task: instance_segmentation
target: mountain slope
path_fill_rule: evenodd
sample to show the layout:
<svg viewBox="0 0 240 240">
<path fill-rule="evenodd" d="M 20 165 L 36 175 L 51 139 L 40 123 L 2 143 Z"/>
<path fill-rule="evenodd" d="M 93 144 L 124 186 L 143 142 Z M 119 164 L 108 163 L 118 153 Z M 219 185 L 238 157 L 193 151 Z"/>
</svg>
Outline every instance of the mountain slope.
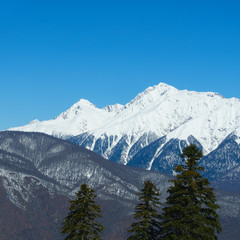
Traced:
<svg viewBox="0 0 240 240">
<path fill-rule="evenodd" d="M 130 221 L 130 214 L 134 208 L 134 204 L 137 198 L 135 193 L 139 190 L 143 181 L 150 178 L 154 182 L 163 190 L 163 196 L 166 196 L 166 189 L 169 185 L 168 181 L 169 177 L 159 173 L 150 173 L 140 169 L 130 168 L 111 162 L 88 150 L 66 141 L 40 133 L 14 132 L 9 131 L 5 132 L 0 132 L 0 170 L 1 206 L 9 209 L 10 216 L 6 216 L 7 212 L 0 206 L 1 225 L 0 238 L 6 239 L 51 239 L 62 239 L 59 233 L 59 228 L 64 216 L 66 215 L 68 204 L 67 199 L 72 198 L 82 183 L 86 183 L 97 191 L 98 197 L 104 212 L 103 223 L 108 230 L 105 234 L 105 239 L 112 239 L 109 236 L 113 234 L 120 222 Z M 33 233 L 37 235 L 33 238 Z M 17 224 L 18 220 L 21 224 Z M 14 230 L 10 231 L 15 226 Z"/>
<path fill-rule="evenodd" d="M 218 147 L 213 151 L 206 156 L 201 160 L 201 163 L 205 168 L 207 172 L 207 176 L 211 179 L 218 179 L 220 176 L 225 174 L 233 169 L 238 165 L 240 164 L 240 151 L 239 138 L 240 134 L 235 131 L 234 131 L 226 137 Z"/>
<path fill-rule="evenodd" d="M 157 172 L 153 172 L 131 167 L 120 165 L 104 159 L 96 154 L 81 147 L 75 145 L 67 141 L 59 139 L 40 133 L 13 132 L 0 132 L 0 238 L 4 240 L 10 239 L 21 240 L 63 239 L 59 232 L 60 225 L 68 210 L 68 199 L 72 198 L 82 183 L 86 183 L 96 190 L 103 214 L 102 223 L 106 228 L 103 239 L 108 240 L 122 240 L 127 238 L 127 231 L 132 220 L 132 215 L 137 198 L 136 193 L 140 191 L 143 181 L 150 179 L 155 183 L 162 193 L 161 198 L 163 202 L 166 197 L 166 191 L 169 186 L 169 176 Z M 240 199 L 240 195 L 234 195 L 218 192 L 218 197 L 221 208 L 220 213 L 222 221 L 226 222 L 226 226 L 240 222 L 240 211 L 239 207 Z M 228 237 L 230 233 L 224 224 L 224 231 Z M 219 239 L 228 239 L 227 237 L 223 238 L 221 235 Z M 237 227 L 234 234 L 238 234 Z"/>
</svg>

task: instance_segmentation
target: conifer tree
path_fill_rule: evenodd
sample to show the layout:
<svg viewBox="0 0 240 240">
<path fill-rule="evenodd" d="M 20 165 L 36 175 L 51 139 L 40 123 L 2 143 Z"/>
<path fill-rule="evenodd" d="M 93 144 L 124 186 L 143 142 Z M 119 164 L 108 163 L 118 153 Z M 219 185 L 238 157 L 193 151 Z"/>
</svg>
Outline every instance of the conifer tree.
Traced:
<svg viewBox="0 0 240 240">
<path fill-rule="evenodd" d="M 95 200 L 96 196 L 93 189 L 88 188 L 86 184 L 82 184 L 80 190 L 76 194 L 76 200 L 71 200 L 69 201 L 71 205 L 69 209 L 68 216 L 64 220 L 63 225 L 61 228 L 61 233 L 66 236 L 65 240 L 92 240 L 101 239 L 100 236 L 104 228 L 101 224 L 95 221 L 95 218 L 101 217 L 100 210 L 100 206 L 96 204 Z"/>
<path fill-rule="evenodd" d="M 216 198 L 214 193 L 207 178 L 203 178 L 200 172 L 205 170 L 198 165 L 198 161 L 202 158 L 203 154 L 194 144 L 184 148 L 182 156 L 183 160 L 183 165 L 178 165 L 175 169 L 178 174 L 174 180 L 171 180 L 173 184 L 168 190 L 169 195 L 166 201 L 166 206 L 163 210 L 162 235 L 163 239 L 194 240 L 213 240 L 217 239 L 217 233 L 221 232 L 221 228 L 218 215 L 216 211 L 219 207 L 216 203 Z"/>
<path fill-rule="evenodd" d="M 154 184 L 150 181 L 145 181 L 142 189 L 140 193 L 137 194 L 140 202 L 136 205 L 135 210 L 134 218 L 136 221 L 131 225 L 131 229 L 128 231 L 134 234 L 127 239 L 129 240 L 153 240 L 158 239 L 157 237 L 159 233 L 160 227 L 160 216 L 158 212 L 158 208 L 161 204 L 160 199 L 159 200 L 160 193 L 159 191 Z"/>
</svg>

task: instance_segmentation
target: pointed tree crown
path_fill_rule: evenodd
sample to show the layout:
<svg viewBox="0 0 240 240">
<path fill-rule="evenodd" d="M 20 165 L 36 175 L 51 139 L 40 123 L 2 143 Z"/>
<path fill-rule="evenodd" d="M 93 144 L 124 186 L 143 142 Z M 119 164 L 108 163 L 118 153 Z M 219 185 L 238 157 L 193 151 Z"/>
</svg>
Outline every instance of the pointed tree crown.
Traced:
<svg viewBox="0 0 240 240">
<path fill-rule="evenodd" d="M 66 235 L 65 240 L 79 240 L 77 239 L 86 240 L 101 239 L 100 236 L 104 228 L 100 223 L 94 220 L 102 216 L 100 212 L 100 206 L 96 204 L 95 200 L 96 196 L 94 189 L 88 188 L 86 184 L 82 184 L 79 191 L 76 194 L 76 200 L 69 200 L 70 204 L 68 216 L 64 220 L 63 225 L 61 229 L 62 234 Z"/>
<path fill-rule="evenodd" d="M 138 198 L 139 202 L 135 207 L 135 212 L 134 216 L 135 222 L 131 225 L 131 229 L 128 231 L 134 234 L 127 239 L 129 240 L 156 240 L 160 230 L 160 216 L 158 210 L 158 209 L 161 204 L 160 199 L 159 200 L 160 194 L 159 189 L 157 189 L 155 185 L 149 180 L 145 181 L 140 193 L 137 193 Z"/>
<path fill-rule="evenodd" d="M 192 144 L 183 149 L 182 157 L 183 161 L 182 165 L 178 165 L 175 169 L 178 174 L 175 179 L 171 180 L 173 184 L 168 190 L 169 195 L 167 198 L 166 206 L 163 210 L 163 214 L 162 233 L 163 239 L 185 239 L 213 240 L 217 239 L 217 235 L 221 230 L 218 214 L 216 212 L 219 207 L 216 203 L 216 198 L 214 193 L 207 178 L 203 178 L 201 173 L 205 169 L 198 164 L 203 155 L 202 151 L 198 149 L 196 145 Z"/>
</svg>

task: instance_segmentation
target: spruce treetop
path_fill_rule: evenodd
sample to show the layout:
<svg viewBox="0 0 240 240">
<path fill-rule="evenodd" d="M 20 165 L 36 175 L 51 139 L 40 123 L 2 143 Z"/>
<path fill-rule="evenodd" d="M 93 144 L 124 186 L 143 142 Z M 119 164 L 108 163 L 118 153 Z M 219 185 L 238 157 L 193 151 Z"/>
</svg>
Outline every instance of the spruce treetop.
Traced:
<svg viewBox="0 0 240 240">
<path fill-rule="evenodd" d="M 153 240 L 158 239 L 157 236 L 159 235 L 160 227 L 160 220 L 161 218 L 158 212 L 158 209 L 161 204 L 159 197 L 160 197 L 160 192 L 152 182 L 148 180 L 149 181 L 145 181 L 140 193 L 137 193 L 138 199 L 139 199 L 139 203 L 135 206 L 135 212 L 134 216 L 135 222 L 131 225 L 131 229 L 128 231 L 134 234 L 127 239 L 129 240 Z"/>
<path fill-rule="evenodd" d="M 95 218 L 98 218 L 102 216 L 101 213 L 100 206 L 96 204 L 95 200 L 96 196 L 94 189 L 88 188 L 86 184 L 82 184 L 80 190 L 76 194 L 76 199 L 69 201 L 71 205 L 69 208 L 68 216 L 64 220 L 63 225 L 61 229 L 62 234 L 66 235 L 65 240 L 79 240 L 77 239 L 86 240 L 92 240 L 101 239 L 100 236 L 104 228 L 101 224 L 95 221 Z"/>
<path fill-rule="evenodd" d="M 216 203 L 216 198 L 214 193 L 207 178 L 203 178 L 201 173 L 205 169 L 197 164 L 204 154 L 193 144 L 183 149 L 182 157 L 183 161 L 182 165 L 178 165 L 175 169 L 178 174 L 175 179 L 170 181 L 174 184 L 168 189 L 169 196 L 167 197 L 166 206 L 163 211 L 162 235 L 163 239 L 202 240 L 213 240 L 217 239 L 217 233 L 221 232 L 221 228 L 218 215 L 216 211 L 219 207 Z"/>
</svg>

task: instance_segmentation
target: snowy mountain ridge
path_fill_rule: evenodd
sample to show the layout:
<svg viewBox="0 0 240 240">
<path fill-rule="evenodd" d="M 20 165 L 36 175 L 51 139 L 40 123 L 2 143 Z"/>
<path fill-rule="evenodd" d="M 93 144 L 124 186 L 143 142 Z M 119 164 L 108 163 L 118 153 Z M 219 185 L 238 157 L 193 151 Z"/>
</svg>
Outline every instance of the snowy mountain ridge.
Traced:
<svg viewBox="0 0 240 240">
<path fill-rule="evenodd" d="M 227 135 L 236 130 L 240 129 L 240 100 L 236 98 L 226 99 L 217 93 L 207 92 L 197 92 L 177 89 L 161 82 L 160 84 L 146 89 L 145 91 L 139 94 L 131 101 L 124 106 L 117 104 L 100 109 L 88 101 L 83 99 L 76 103 L 69 109 L 54 119 L 48 121 L 34 122 L 25 126 L 12 128 L 11 130 L 42 132 L 60 137 L 73 136 L 88 132 L 90 134 L 94 135 L 96 139 L 106 134 L 108 136 L 118 136 L 118 139 L 125 135 L 132 136 L 137 140 L 145 133 L 153 132 L 159 137 L 165 136 L 169 139 L 176 138 L 183 139 L 187 139 L 188 136 L 193 135 L 202 145 L 206 154 L 214 150 Z"/>
</svg>

